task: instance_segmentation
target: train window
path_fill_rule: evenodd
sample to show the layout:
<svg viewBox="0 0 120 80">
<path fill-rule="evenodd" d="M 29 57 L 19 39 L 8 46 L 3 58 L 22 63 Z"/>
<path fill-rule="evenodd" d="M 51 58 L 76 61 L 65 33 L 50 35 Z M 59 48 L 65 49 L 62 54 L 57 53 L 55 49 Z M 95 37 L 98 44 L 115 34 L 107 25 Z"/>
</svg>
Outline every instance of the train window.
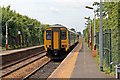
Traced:
<svg viewBox="0 0 120 80">
<path fill-rule="evenodd" d="M 66 38 L 66 30 L 61 30 L 61 40 L 65 40 Z"/>
<path fill-rule="evenodd" d="M 49 40 L 51 39 L 51 30 L 47 30 L 46 33 L 46 39 Z"/>
</svg>

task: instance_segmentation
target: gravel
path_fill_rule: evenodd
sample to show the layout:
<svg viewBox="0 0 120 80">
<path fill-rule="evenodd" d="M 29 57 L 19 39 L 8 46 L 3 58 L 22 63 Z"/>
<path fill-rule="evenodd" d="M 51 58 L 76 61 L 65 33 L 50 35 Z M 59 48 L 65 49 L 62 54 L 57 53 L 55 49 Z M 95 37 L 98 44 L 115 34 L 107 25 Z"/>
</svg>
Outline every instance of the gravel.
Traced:
<svg viewBox="0 0 120 80">
<path fill-rule="evenodd" d="M 35 73 L 35 74 L 30 77 L 31 79 L 35 78 L 33 79 L 43 79 L 48 78 L 53 71 L 58 67 L 61 62 L 56 62 L 52 61 L 46 65 Z"/>
</svg>

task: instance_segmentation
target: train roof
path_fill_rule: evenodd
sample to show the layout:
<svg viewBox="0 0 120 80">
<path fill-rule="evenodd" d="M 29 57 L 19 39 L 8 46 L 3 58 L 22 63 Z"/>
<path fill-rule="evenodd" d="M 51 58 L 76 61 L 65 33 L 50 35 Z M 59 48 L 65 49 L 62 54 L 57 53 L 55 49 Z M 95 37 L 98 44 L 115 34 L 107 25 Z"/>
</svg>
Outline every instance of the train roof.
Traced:
<svg viewBox="0 0 120 80">
<path fill-rule="evenodd" d="M 50 27 L 55 28 L 53 27 L 62 28 L 66 28 L 66 27 L 60 24 L 53 24 L 55 25 L 50 25 Z"/>
<path fill-rule="evenodd" d="M 47 29 L 52 28 L 65 28 L 69 31 L 73 33 L 78 34 L 78 33 L 71 30 L 64 26 L 60 24 L 55 24 L 53 25 L 49 25 L 51 26 Z"/>
</svg>

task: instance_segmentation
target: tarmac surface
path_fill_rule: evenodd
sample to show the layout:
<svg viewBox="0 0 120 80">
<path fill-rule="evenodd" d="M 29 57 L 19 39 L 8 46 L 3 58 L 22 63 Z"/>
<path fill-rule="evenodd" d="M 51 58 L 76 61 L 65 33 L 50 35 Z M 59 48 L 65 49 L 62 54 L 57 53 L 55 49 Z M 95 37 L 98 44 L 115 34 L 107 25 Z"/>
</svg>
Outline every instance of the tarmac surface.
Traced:
<svg viewBox="0 0 120 80">
<path fill-rule="evenodd" d="M 96 62 L 94 57 L 92 57 L 91 51 L 88 49 L 87 44 L 83 43 L 83 47 L 78 54 L 78 55 L 75 65 L 74 69 L 72 73 L 71 78 L 111 78 L 108 74 L 104 74 L 106 73 L 100 71 L 99 66 L 98 64 L 97 66 L 97 62 Z"/>
<path fill-rule="evenodd" d="M 4 55 L 8 55 L 14 53 L 27 50 L 35 48 L 38 48 L 44 45 L 39 45 L 41 46 L 36 46 L 24 48 L 18 49 L 9 50 L 5 50 L 1 51 L 0 56 Z"/>
</svg>

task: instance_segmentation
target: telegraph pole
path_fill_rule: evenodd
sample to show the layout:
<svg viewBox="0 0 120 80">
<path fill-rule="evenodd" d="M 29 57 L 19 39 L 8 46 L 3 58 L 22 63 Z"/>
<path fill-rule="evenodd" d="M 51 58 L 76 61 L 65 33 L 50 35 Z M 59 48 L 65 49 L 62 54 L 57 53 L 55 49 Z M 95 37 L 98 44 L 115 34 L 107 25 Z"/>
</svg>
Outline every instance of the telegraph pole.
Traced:
<svg viewBox="0 0 120 80">
<path fill-rule="evenodd" d="M 100 0 L 100 25 L 99 30 L 100 28 L 99 37 L 99 48 L 100 60 L 100 70 L 103 71 L 103 38 L 102 25 L 102 0 Z"/>
</svg>

